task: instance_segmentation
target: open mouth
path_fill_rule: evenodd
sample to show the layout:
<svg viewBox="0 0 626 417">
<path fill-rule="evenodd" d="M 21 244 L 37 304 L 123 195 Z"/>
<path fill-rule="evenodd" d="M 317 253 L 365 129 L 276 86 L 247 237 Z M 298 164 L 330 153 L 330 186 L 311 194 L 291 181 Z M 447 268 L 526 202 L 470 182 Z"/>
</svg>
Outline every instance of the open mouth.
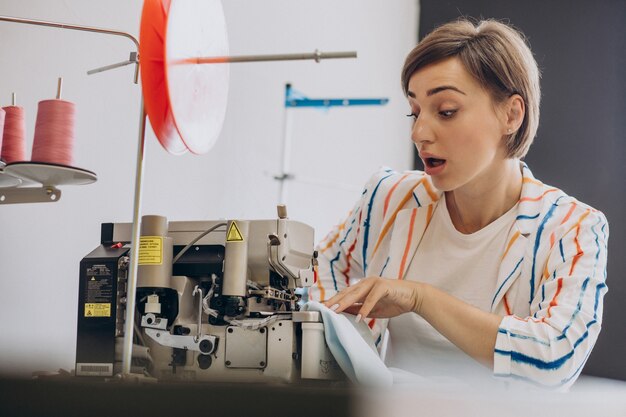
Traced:
<svg viewBox="0 0 626 417">
<path fill-rule="evenodd" d="M 446 161 L 445 159 L 441 159 L 435 158 L 430 157 L 425 159 L 425 162 L 427 166 L 433 168 L 443 165 Z"/>
</svg>

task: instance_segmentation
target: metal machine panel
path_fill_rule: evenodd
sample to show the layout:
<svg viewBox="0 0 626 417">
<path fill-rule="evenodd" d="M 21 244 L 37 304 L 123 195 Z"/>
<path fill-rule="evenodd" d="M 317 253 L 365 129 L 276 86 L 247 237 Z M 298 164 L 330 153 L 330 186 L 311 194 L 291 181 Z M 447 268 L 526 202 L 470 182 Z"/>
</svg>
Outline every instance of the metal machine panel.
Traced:
<svg viewBox="0 0 626 417">
<path fill-rule="evenodd" d="M 231 368 L 264 368 L 267 364 L 267 329 L 263 327 L 257 330 L 249 330 L 235 326 L 228 326 L 226 332 L 225 355 L 226 367 Z"/>
</svg>

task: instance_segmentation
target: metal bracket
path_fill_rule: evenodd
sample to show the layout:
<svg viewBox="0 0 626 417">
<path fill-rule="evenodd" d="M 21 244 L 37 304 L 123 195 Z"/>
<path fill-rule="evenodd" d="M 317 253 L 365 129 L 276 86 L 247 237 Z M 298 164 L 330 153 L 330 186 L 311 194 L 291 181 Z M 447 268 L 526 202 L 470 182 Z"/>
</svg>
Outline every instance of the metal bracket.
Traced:
<svg viewBox="0 0 626 417">
<path fill-rule="evenodd" d="M 155 317 L 157 316 L 152 313 L 149 313 L 141 317 L 141 327 L 148 328 L 163 330 L 167 330 L 168 320 L 164 318 Z"/>
<path fill-rule="evenodd" d="M 289 302 L 294 301 L 294 297 L 290 294 L 284 291 L 280 290 L 267 286 L 260 290 L 251 290 L 250 293 L 251 296 L 260 297 L 266 299 L 274 300 L 284 302 Z"/>
<path fill-rule="evenodd" d="M 217 343 L 217 337 L 212 335 L 184 336 L 186 335 L 172 335 L 167 330 L 168 319 L 156 317 L 152 312 L 142 316 L 141 324 L 147 336 L 159 344 L 163 346 L 188 350 L 197 351 L 206 354 L 210 354 L 215 350 Z"/>
<path fill-rule="evenodd" d="M 12 204 L 29 203 L 52 202 L 57 202 L 61 197 L 61 191 L 55 187 L 51 186 L 38 188 L 34 187 L 26 188 L 16 188 L 0 189 L 0 205 Z"/>
<path fill-rule="evenodd" d="M 278 253 L 279 249 L 278 248 L 281 244 L 280 239 L 275 235 L 273 234 L 268 236 L 268 241 L 267 245 L 268 251 L 268 262 L 271 267 L 275 270 L 275 272 L 284 277 L 288 277 L 296 281 L 299 277 L 293 274 L 289 269 L 282 261 Z"/>
<path fill-rule="evenodd" d="M 138 57 L 138 52 L 131 52 L 128 60 L 113 64 L 101 67 L 87 71 L 87 74 L 90 75 L 97 73 L 103 72 L 121 67 L 132 64 L 136 64 L 139 62 Z"/>
<path fill-rule="evenodd" d="M 166 331 L 148 328 L 144 328 L 145 334 L 160 345 L 175 348 L 200 352 L 204 354 L 210 354 L 214 351 L 217 344 L 217 337 L 212 335 L 205 335 L 198 339 L 196 336 L 171 335 L 170 333 Z"/>
</svg>

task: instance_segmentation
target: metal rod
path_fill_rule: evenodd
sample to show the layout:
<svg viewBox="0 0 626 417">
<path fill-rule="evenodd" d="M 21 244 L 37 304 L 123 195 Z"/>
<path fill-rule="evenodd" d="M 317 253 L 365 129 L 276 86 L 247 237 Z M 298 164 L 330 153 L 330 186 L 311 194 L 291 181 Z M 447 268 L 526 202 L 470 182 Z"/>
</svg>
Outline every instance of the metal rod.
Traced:
<svg viewBox="0 0 626 417">
<path fill-rule="evenodd" d="M 105 34 L 125 37 L 129 39 L 134 43 L 137 55 L 139 51 L 139 41 L 132 35 L 128 33 L 120 31 L 102 28 L 54 22 L 33 19 L 29 19 L 0 15 L 0 21 L 50 27 L 88 32 Z M 134 77 L 134 83 L 138 85 L 139 73 L 139 66 L 137 60 Z"/>
<path fill-rule="evenodd" d="M 137 59 L 137 62 L 135 66 L 134 81 L 135 84 L 138 84 L 139 78 L 139 71 L 140 73 L 139 66 L 139 62 Z"/>
<path fill-rule="evenodd" d="M 20 18 L 0 15 L 0 21 L 4 21 L 16 23 L 28 24 L 41 26 L 54 27 L 64 29 L 93 32 L 126 37 L 135 43 L 137 50 L 139 49 L 139 42 L 135 37 L 128 33 L 119 31 L 101 28 L 70 24 L 31 19 Z"/>
<path fill-rule="evenodd" d="M 133 64 L 137 63 L 129 60 L 125 61 L 108 65 L 91 70 L 87 71 L 87 75 L 92 75 L 98 73 L 103 72 L 121 67 L 132 64 Z"/>
<path fill-rule="evenodd" d="M 56 99 L 61 99 L 62 91 L 63 78 L 61 77 L 58 78 L 57 92 Z"/>
<path fill-rule="evenodd" d="M 87 71 L 87 74 L 90 75 L 106 71 L 128 65 L 133 64 L 138 64 L 138 56 L 137 52 L 131 52 L 129 59 L 118 63 L 112 64 Z"/>
<path fill-rule="evenodd" d="M 198 294 L 199 298 L 198 312 L 197 323 L 197 337 L 196 335 L 195 340 L 197 343 L 200 339 L 202 335 L 202 330 L 201 332 L 202 327 L 203 299 L 203 295 L 201 287 L 200 288 L 197 284 L 192 292 L 192 296 Z"/>
<path fill-rule="evenodd" d="M 12 106 L 16 106 L 17 104 L 16 94 L 14 91 L 12 94 Z"/>
<path fill-rule="evenodd" d="M 311 53 L 278 54 L 262 55 L 229 56 L 215 57 L 203 57 L 191 58 L 183 60 L 183 63 L 207 64 L 224 63 L 260 62 L 267 61 L 307 60 L 312 59 L 318 62 L 324 59 L 353 58 L 357 57 L 356 51 L 340 52 L 321 52 L 316 50 L 315 52 Z"/>
<path fill-rule="evenodd" d="M 277 177 L 279 181 L 279 199 L 278 204 L 287 204 L 288 184 L 287 182 L 291 179 L 290 176 L 291 143 L 292 123 L 292 113 L 288 107 L 285 107 L 284 112 L 283 136 L 281 146 L 281 170 L 279 176 Z M 287 84 L 285 91 L 285 98 L 287 98 L 290 93 L 291 85 Z"/>
<path fill-rule="evenodd" d="M 144 111 L 144 102 L 143 95 L 141 99 L 140 112 L 139 141 L 138 145 L 136 169 L 132 235 L 129 273 L 127 285 L 126 304 L 126 312 L 124 328 L 123 357 L 122 355 L 122 374 L 127 375 L 131 373 L 132 352 L 133 344 L 133 337 L 135 318 L 136 298 L 137 278 L 140 236 L 140 220 L 142 192 L 143 163 L 145 155 L 145 143 L 146 115 Z"/>
</svg>

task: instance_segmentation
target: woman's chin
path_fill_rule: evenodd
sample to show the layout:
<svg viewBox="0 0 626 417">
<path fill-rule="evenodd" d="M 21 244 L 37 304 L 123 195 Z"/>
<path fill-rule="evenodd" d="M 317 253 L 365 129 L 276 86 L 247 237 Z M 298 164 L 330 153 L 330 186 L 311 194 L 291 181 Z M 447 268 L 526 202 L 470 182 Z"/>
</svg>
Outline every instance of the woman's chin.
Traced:
<svg viewBox="0 0 626 417">
<path fill-rule="evenodd" d="M 450 181 L 445 179 L 440 176 L 431 176 L 431 180 L 436 189 L 443 192 L 451 191 L 455 189 L 457 187 Z"/>
</svg>

